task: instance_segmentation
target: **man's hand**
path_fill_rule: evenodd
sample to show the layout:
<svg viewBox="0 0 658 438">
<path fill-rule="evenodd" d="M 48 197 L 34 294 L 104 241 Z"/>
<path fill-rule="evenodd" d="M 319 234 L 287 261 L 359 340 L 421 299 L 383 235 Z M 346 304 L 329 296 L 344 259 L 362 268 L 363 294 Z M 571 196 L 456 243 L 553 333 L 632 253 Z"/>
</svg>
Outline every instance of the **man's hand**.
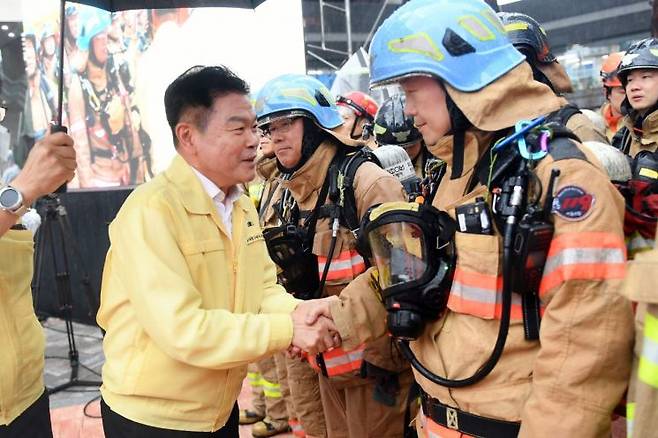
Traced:
<svg viewBox="0 0 658 438">
<path fill-rule="evenodd" d="M 73 139 L 68 135 L 62 132 L 48 135 L 34 145 L 29 154 L 21 173 L 10 184 L 22 193 L 25 204 L 30 204 L 40 197 L 54 191 L 64 183 L 73 179 L 76 166 L 76 154 L 73 144 Z"/>
<path fill-rule="evenodd" d="M 334 324 L 327 316 L 330 317 L 329 306 L 330 301 L 326 299 L 321 300 L 312 300 L 299 304 L 293 312 L 291 316 L 293 320 L 293 333 L 292 348 L 288 350 L 290 355 L 298 355 L 301 351 L 305 351 L 311 354 L 316 354 L 338 346 L 340 345 L 340 338 L 337 334 L 337 330 Z"/>
<path fill-rule="evenodd" d="M 306 324 L 313 324 L 322 316 L 333 320 L 331 313 L 330 308 L 332 302 L 338 301 L 338 296 L 330 296 L 325 298 L 306 301 L 300 304 L 297 308 L 298 309 L 302 306 L 302 310 L 306 312 Z"/>
</svg>

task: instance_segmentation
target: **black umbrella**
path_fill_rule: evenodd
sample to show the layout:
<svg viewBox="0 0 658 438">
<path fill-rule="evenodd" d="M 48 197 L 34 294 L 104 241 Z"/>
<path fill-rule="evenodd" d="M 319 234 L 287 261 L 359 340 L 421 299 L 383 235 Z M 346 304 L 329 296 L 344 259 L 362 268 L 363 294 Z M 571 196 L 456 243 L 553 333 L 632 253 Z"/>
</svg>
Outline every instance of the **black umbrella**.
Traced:
<svg viewBox="0 0 658 438">
<path fill-rule="evenodd" d="M 193 7 L 229 7 L 236 8 L 253 9 L 266 0 L 79 0 L 75 2 L 99 8 L 112 12 L 135 9 L 163 9 Z M 61 0 L 60 15 L 60 36 L 59 59 L 58 102 L 56 121 L 56 125 L 52 131 L 67 131 L 62 126 L 63 86 L 64 51 L 65 13 L 65 8 L 66 0 Z"/>
</svg>

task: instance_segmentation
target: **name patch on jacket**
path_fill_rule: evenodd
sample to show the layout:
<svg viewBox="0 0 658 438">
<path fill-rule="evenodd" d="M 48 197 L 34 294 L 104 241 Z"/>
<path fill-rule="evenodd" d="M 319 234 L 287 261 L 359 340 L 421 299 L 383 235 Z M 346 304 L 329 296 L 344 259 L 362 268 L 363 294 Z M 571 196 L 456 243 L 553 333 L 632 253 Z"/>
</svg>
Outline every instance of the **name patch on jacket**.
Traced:
<svg viewBox="0 0 658 438">
<path fill-rule="evenodd" d="M 247 238 L 246 243 L 246 244 L 250 244 L 260 240 L 264 240 L 263 234 L 261 233 L 254 235 Z"/>
<path fill-rule="evenodd" d="M 552 208 L 552 212 L 566 220 L 575 221 L 581 220 L 588 216 L 591 211 L 595 201 L 594 195 L 586 192 L 581 188 L 577 186 L 566 186 L 560 189 L 553 201 Z"/>
</svg>

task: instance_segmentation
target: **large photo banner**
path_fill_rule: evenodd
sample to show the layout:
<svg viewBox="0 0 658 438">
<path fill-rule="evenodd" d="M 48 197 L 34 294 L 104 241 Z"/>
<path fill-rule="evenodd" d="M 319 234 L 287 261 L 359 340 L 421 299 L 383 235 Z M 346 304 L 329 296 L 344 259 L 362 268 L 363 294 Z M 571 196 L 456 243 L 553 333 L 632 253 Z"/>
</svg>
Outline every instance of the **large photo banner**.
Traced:
<svg viewBox="0 0 658 438">
<path fill-rule="evenodd" d="M 305 69 L 301 0 L 268 0 L 255 10 L 224 8 L 191 8 L 123 11 L 114 13 L 71 2 L 66 3 L 64 36 L 59 35 L 59 2 L 51 0 L 24 0 L 23 49 L 28 86 L 21 136 L 37 141 L 47 133 L 49 124 L 56 115 L 58 81 L 64 82 L 63 123 L 75 141 L 78 160 L 78 170 L 75 178 L 69 185 L 70 189 L 102 189 L 139 184 L 152 178 L 167 167 L 175 154 L 171 130 L 166 121 L 163 97 L 167 84 L 192 66 L 225 64 L 250 82 L 253 91 L 257 91 L 270 77 L 285 73 L 303 73 Z M 58 77 L 58 47 L 63 36 L 65 50 L 63 79 Z"/>
</svg>

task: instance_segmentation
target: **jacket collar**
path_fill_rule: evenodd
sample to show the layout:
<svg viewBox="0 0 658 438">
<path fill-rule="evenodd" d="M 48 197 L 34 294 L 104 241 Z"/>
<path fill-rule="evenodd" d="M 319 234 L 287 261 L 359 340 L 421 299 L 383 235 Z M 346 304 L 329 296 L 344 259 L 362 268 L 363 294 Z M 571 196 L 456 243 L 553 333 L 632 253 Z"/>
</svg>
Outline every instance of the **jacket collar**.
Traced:
<svg viewBox="0 0 658 438">
<path fill-rule="evenodd" d="M 446 84 L 446 90 L 457 106 L 478 130 L 491 132 L 512 127 L 520 120 L 531 120 L 541 115 L 545 115 L 560 109 L 566 101 L 557 97 L 548 86 L 533 80 L 531 67 L 524 61 L 497 80 L 480 90 L 473 92 L 464 92 L 457 90 Z"/>
<path fill-rule="evenodd" d="M 256 170 L 259 177 L 266 181 L 271 179 L 278 171 L 276 157 L 266 157 L 262 155 L 257 159 L 256 166 Z"/>
<path fill-rule="evenodd" d="M 302 167 L 293 173 L 291 179 L 282 181 L 282 186 L 289 189 L 291 193 L 298 203 L 304 203 L 309 196 L 314 192 L 319 191 L 324 182 L 329 165 L 337 151 L 336 145 L 329 141 L 325 141 L 320 144 L 316 150 Z"/>
<path fill-rule="evenodd" d="M 623 116 L 619 115 L 617 116 L 613 114 L 611 104 L 606 102 L 602 108 L 601 112 L 604 118 L 607 127 L 612 130 L 616 131 L 619 125 L 619 123 Z"/>
<path fill-rule="evenodd" d="M 477 164 L 483 153 L 487 150 L 490 143 L 494 136 L 494 133 L 481 131 L 475 128 L 471 128 L 466 131 L 464 139 L 464 153 L 463 174 L 469 173 Z M 427 146 L 432 155 L 447 163 L 448 169 L 452 169 L 453 155 L 453 147 L 454 135 L 448 135 L 441 138 L 436 144 Z M 446 172 L 449 176 L 450 171 Z"/>
<path fill-rule="evenodd" d="M 634 126 L 639 116 L 640 117 L 638 113 L 634 111 L 623 119 L 623 123 L 629 130 L 631 132 L 634 139 L 643 145 L 649 145 L 658 143 L 658 110 L 657 109 L 643 118 L 641 131 Z"/>
<path fill-rule="evenodd" d="M 171 165 L 165 172 L 165 177 L 172 183 L 179 194 L 182 203 L 186 210 L 193 214 L 203 214 L 212 215 L 216 222 L 220 222 L 212 199 L 207 193 L 193 169 L 192 166 L 187 163 L 182 156 L 178 155 L 172 161 Z M 246 196 L 241 196 L 234 204 L 244 210 L 248 209 L 244 202 Z"/>
</svg>

